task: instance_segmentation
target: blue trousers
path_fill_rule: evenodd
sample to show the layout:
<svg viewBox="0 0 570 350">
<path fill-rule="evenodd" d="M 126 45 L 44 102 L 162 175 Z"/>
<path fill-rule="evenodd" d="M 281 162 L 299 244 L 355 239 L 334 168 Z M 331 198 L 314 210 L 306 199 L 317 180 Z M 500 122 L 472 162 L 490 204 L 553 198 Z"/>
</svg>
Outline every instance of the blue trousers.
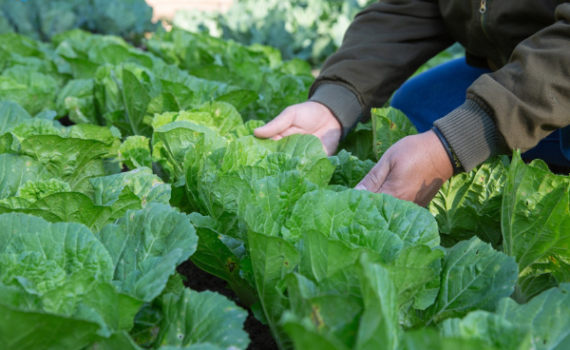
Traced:
<svg viewBox="0 0 570 350">
<path fill-rule="evenodd" d="M 464 58 L 459 58 L 433 68 L 408 80 L 394 95 L 391 102 L 391 106 L 404 112 L 421 133 L 431 129 L 435 120 L 443 117 L 456 108 L 463 104 L 468 87 L 483 74 L 492 72 L 487 69 L 478 68 L 467 65 Z M 534 148 L 524 153 L 523 158 L 529 160 L 539 158 L 552 165 L 570 167 L 570 127 L 555 131 L 544 139 Z"/>
</svg>

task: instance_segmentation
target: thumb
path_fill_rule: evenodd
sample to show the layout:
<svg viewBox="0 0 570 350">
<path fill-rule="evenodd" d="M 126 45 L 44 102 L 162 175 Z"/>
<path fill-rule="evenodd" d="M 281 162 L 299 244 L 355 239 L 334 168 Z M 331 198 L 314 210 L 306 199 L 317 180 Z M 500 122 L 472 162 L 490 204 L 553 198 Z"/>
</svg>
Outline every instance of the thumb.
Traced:
<svg viewBox="0 0 570 350">
<path fill-rule="evenodd" d="M 378 192 L 386 180 L 390 171 L 390 165 L 388 160 L 381 159 L 370 171 L 364 178 L 355 188 L 357 190 L 366 190 L 372 192 Z"/>
<path fill-rule="evenodd" d="M 295 115 L 295 112 L 292 111 L 291 106 L 283 111 L 280 115 L 267 124 L 254 130 L 254 135 L 259 138 L 270 138 L 275 136 L 281 133 L 290 128 L 293 123 Z"/>
</svg>

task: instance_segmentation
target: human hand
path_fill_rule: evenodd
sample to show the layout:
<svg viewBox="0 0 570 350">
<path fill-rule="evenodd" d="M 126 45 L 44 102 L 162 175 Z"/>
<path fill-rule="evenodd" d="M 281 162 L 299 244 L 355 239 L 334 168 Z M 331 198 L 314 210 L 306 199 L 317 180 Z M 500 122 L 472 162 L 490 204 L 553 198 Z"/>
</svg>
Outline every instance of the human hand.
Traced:
<svg viewBox="0 0 570 350">
<path fill-rule="evenodd" d="M 367 175 L 355 188 L 380 193 L 386 193 L 403 200 L 412 201 L 421 206 L 427 206 L 442 186 L 453 174 L 453 166 L 443 145 L 435 132 L 430 130 L 424 133 L 403 138 L 386 151 L 380 160 Z"/>
<path fill-rule="evenodd" d="M 288 107 L 277 117 L 267 124 L 254 130 L 254 136 L 261 138 L 271 138 L 275 140 L 294 134 L 312 134 L 320 139 L 326 152 L 330 156 L 334 154 L 338 146 L 342 131 L 341 126 L 330 110 L 325 106 L 316 102 L 309 101 L 303 103 Z"/>
</svg>

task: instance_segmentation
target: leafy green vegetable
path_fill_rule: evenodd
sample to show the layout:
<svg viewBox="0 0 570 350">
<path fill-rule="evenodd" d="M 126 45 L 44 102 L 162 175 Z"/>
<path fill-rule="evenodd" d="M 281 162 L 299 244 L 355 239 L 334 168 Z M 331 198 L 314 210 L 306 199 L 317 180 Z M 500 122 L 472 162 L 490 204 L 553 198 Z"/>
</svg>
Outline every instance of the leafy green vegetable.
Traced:
<svg viewBox="0 0 570 350">
<path fill-rule="evenodd" d="M 535 288 L 529 288 L 529 281 L 539 277 L 544 273 L 549 273 L 541 267 L 550 259 L 557 260 L 560 255 L 562 261 L 569 256 L 570 237 L 569 233 L 570 218 L 568 214 L 569 202 L 568 189 L 570 185 L 570 179 L 565 176 L 557 176 L 551 173 L 541 161 L 535 161 L 529 165 L 524 164 L 518 152 L 513 156 L 513 160 L 505 187 L 505 194 L 503 198 L 501 222 L 504 242 L 503 247 L 505 253 L 516 258 L 520 273 L 520 279 L 515 298 L 519 301 L 523 302 L 529 299 L 538 292 Z M 544 289 L 549 288 L 549 284 L 542 284 Z M 562 267 L 553 263 L 550 267 Z"/>
<path fill-rule="evenodd" d="M 562 284 L 557 288 L 549 289 L 524 305 L 519 305 L 514 301 L 510 299 L 503 299 L 500 303 L 497 309 L 496 314 L 503 317 L 520 328 L 530 329 L 532 348 L 541 350 L 552 349 L 558 350 L 566 348 L 570 341 L 567 330 L 568 320 L 567 316 L 570 305 L 569 294 L 570 286 L 567 284 Z"/>
<path fill-rule="evenodd" d="M 126 295 L 121 294 L 111 285 L 113 264 L 107 250 L 86 227 L 76 224 L 61 223 L 50 224 L 39 218 L 18 214 L 0 215 L 3 226 L 12 226 L 12 231 L 4 233 L 0 240 L 1 288 L 10 297 L 3 299 L 2 304 L 16 314 L 15 316 L 28 322 L 40 319 L 42 313 L 49 319 L 49 315 L 56 316 L 54 326 L 65 324 L 66 320 L 76 320 L 79 331 L 89 329 L 105 336 L 115 330 L 128 328 L 141 303 Z M 74 334 L 52 328 L 62 343 L 77 341 Z M 6 330 L 10 327 L 8 322 L 0 326 Z M 16 340 L 13 346 L 26 345 Z M 31 316 L 26 317 L 18 316 L 27 313 Z M 87 324 L 97 324 L 94 329 Z M 99 304 L 100 300 L 105 300 L 105 304 Z"/>
<path fill-rule="evenodd" d="M 340 141 L 339 149 L 345 150 L 362 161 L 371 160 L 376 162 L 378 159 L 374 147 L 374 135 L 372 122 L 365 123 L 367 124 L 358 123 L 354 130 L 347 135 L 345 139 Z"/>
<path fill-rule="evenodd" d="M 281 315 L 287 307 L 287 301 L 282 292 L 281 282 L 289 272 L 291 273 L 299 261 L 300 257 L 294 246 L 280 238 L 276 237 L 272 237 L 261 234 L 250 232 L 248 235 L 253 273 L 255 277 L 256 288 L 266 317 L 277 343 L 281 347 L 286 348 L 290 341 L 285 335 L 283 330 L 278 325 Z"/>
<path fill-rule="evenodd" d="M 343 150 L 337 154 L 338 164 L 330 184 L 342 185 L 351 188 L 356 186 L 368 173 L 373 167 L 376 164 L 370 160 L 363 161 L 351 155 L 348 151 Z"/>
<path fill-rule="evenodd" d="M 143 0 L 131 0 L 118 2 L 113 2 L 106 0 L 91 0 L 87 1 L 67 0 L 59 0 L 47 2 L 35 0 L 29 0 L 24 2 L 16 1 L 1 1 L 2 7 L 1 17 L 6 27 L 5 31 L 16 32 L 29 36 L 37 40 L 48 40 L 59 33 L 75 28 L 82 28 L 101 33 L 119 35 L 127 37 L 141 36 L 145 31 L 154 31 L 156 26 L 151 23 L 152 10 Z"/>
<path fill-rule="evenodd" d="M 77 79 L 75 80 L 71 80 L 62 88 L 57 97 L 56 102 L 56 106 L 59 116 L 69 115 L 69 119 L 75 123 L 80 124 L 85 123 L 100 124 L 95 107 L 93 95 L 94 83 L 93 79 Z"/>
<path fill-rule="evenodd" d="M 204 217 L 197 213 L 193 213 L 189 217 L 196 229 L 196 232 L 199 238 L 199 244 L 196 252 L 192 257 L 192 261 L 199 267 L 205 271 L 226 281 L 239 298 L 242 303 L 249 306 L 258 301 L 255 292 L 247 280 L 243 279 L 240 275 L 242 267 L 242 263 L 241 259 L 245 256 L 245 248 L 242 240 L 219 233 L 222 228 L 218 227 L 219 223 L 208 217 Z"/>
<path fill-rule="evenodd" d="M 399 341 L 398 316 L 397 298 L 396 289 L 391 282 L 388 271 L 387 271 L 379 265 L 369 263 L 365 260 L 361 262 L 361 266 L 363 277 L 362 291 L 365 310 L 362 316 L 361 323 L 357 337 L 357 342 L 356 347 L 360 349 L 376 349 L 381 344 L 388 349 L 397 349 Z"/>
<path fill-rule="evenodd" d="M 531 349 L 531 335 L 527 327 L 519 327 L 506 319 L 497 315 L 483 311 L 476 311 L 469 314 L 463 319 L 449 319 L 444 321 L 441 326 L 441 334 L 445 337 L 479 340 L 487 346 L 493 346 L 499 349 Z"/>
<path fill-rule="evenodd" d="M 16 102 L 26 109 L 31 115 L 36 114 L 44 110 L 53 109 L 58 86 L 57 82 L 50 76 L 31 70 L 21 66 L 14 66 L 3 71 L 0 77 L 0 100 Z"/>
<path fill-rule="evenodd" d="M 246 349 L 249 343 L 248 335 L 242 329 L 247 313 L 232 302 L 213 292 L 204 292 L 200 293 L 189 290 L 185 290 L 181 295 L 171 294 L 165 294 L 162 301 L 165 312 L 159 335 L 160 343 L 164 345 L 184 347 L 206 343 L 224 348 L 241 349 Z"/>
<path fill-rule="evenodd" d="M 135 169 L 144 167 L 151 168 L 152 166 L 152 161 L 149 140 L 143 136 L 129 136 L 120 147 L 118 156 L 120 161 L 124 163 L 129 169 Z"/>
<path fill-rule="evenodd" d="M 114 266 L 114 279 L 116 284 L 121 291 L 131 294 L 144 301 L 150 301 L 159 295 L 177 266 L 186 260 L 196 251 L 197 239 L 193 226 L 185 215 L 175 212 L 168 206 L 157 204 L 151 204 L 144 209 L 137 211 L 127 211 L 124 217 L 118 220 L 116 224 L 106 225 L 97 236 L 108 250 Z"/>
<path fill-rule="evenodd" d="M 176 65 L 188 71 L 194 76 L 211 81 L 223 82 L 230 85 L 215 88 L 215 100 L 221 102 L 228 102 L 234 105 L 244 116 L 246 120 L 253 119 L 270 120 L 288 106 L 306 100 L 308 89 L 313 79 L 310 73 L 310 67 L 305 62 L 297 61 L 283 63 L 280 57 L 276 57 L 271 50 L 246 47 L 231 41 L 224 41 L 204 35 L 191 33 L 175 28 L 171 32 L 158 34 L 148 42 L 150 51 L 163 59 L 168 63 Z"/>
<path fill-rule="evenodd" d="M 441 287 L 434 304 L 427 311 L 427 323 L 436 322 L 448 316 L 456 316 L 464 314 L 468 311 L 476 309 L 493 311 L 496 307 L 499 299 L 510 295 L 514 290 L 518 273 L 518 268 L 513 258 L 495 250 L 489 245 L 474 237 L 468 241 L 462 241 L 450 249 L 442 264 Z"/>
<path fill-rule="evenodd" d="M 350 189 L 362 179 L 389 145 L 415 131 L 402 113 L 392 109 L 374 110 L 372 123 L 362 124 L 344 141 L 337 156 L 327 157 L 317 137 L 296 134 L 277 141 L 255 139 L 252 132 L 287 106 L 304 100 L 312 80 L 310 66 L 301 60 L 283 61 L 277 49 L 256 45 L 250 47 L 176 29 L 151 36 L 143 53 L 119 37 L 96 35 L 77 30 L 56 34 L 60 29 L 77 26 L 78 8 L 87 4 L 101 5 L 81 25 L 109 17 L 109 31 L 131 26 L 133 10 L 117 28 L 112 20 L 127 3 L 107 5 L 106 0 L 38 2 L 32 22 L 28 20 L 29 3 L 0 1 L 0 31 L 17 24 L 17 32 L 40 33 L 52 43 L 41 43 L 14 33 L 0 36 L 0 227 L 0 340 L 0 348 L 15 349 L 245 349 L 249 342 L 243 328 L 245 312 L 218 295 L 187 290 L 175 267 L 189 259 L 205 271 L 223 279 L 257 318 L 268 324 L 281 349 L 379 349 L 565 349 L 568 345 L 565 328 L 570 263 L 565 232 L 569 203 L 569 177 L 550 174 L 545 164 L 537 161 L 525 166 L 517 152 L 511 166 L 505 158 L 497 158 L 470 173 L 457 176 L 447 183 L 427 210 L 389 196 Z M 57 19 L 59 6 L 65 6 L 64 15 Z M 10 14 L 10 22 L 2 22 L 2 14 Z"/>
<path fill-rule="evenodd" d="M 42 199 L 52 194 L 62 192 L 70 192 L 70 187 L 68 183 L 57 179 L 51 179 L 49 180 L 45 181 L 30 182 L 32 181 L 27 182 L 19 188 L 19 197 L 27 200 L 33 203 L 38 200 Z"/>
<path fill-rule="evenodd" d="M 31 115 L 18 104 L 14 102 L 4 101 L 0 103 L 0 120 L 2 121 L 0 129 L 0 133 L 4 134 L 13 130 L 17 126 L 26 121 L 31 119 Z"/>
<path fill-rule="evenodd" d="M 373 134 L 374 144 L 373 142 L 374 151 L 376 155 L 376 159 L 380 159 L 385 152 L 394 144 L 401 139 L 407 136 L 417 134 L 417 131 L 415 127 L 407 117 L 400 111 L 391 107 L 388 108 L 373 109 L 371 113 L 374 133 Z"/>
<path fill-rule="evenodd" d="M 504 188 L 508 173 L 509 161 L 504 157 L 498 157 L 493 160 L 485 163 L 472 171 L 452 177 L 441 189 L 429 206 L 430 211 L 434 214 L 446 245 L 452 245 L 464 239 L 469 239 L 474 235 L 496 247 L 501 243 L 502 239 L 500 215 Z"/>
<path fill-rule="evenodd" d="M 430 247 L 435 247 L 440 242 L 435 222 L 429 213 L 412 203 L 398 200 L 390 196 L 382 194 L 375 194 L 364 191 L 351 190 L 340 192 L 334 192 L 326 190 L 321 190 L 305 194 L 296 205 L 290 218 L 286 224 L 288 231 L 284 236 L 295 241 L 301 236 L 303 231 L 316 230 L 332 238 L 347 240 L 357 245 L 368 247 L 379 253 L 384 252 L 383 256 L 386 261 L 392 261 L 396 255 L 394 251 L 414 244 L 424 244 Z M 385 247 L 386 242 L 391 242 L 393 246 Z"/>
<path fill-rule="evenodd" d="M 227 13 L 216 13 L 212 14 L 199 11 L 180 11 L 174 18 L 175 25 L 193 31 L 203 31 L 215 36 L 219 36 L 249 45 L 254 44 L 270 45 L 278 49 L 277 53 L 288 59 L 296 57 L 305 60 L 309 60 L 314 64 L 320 64 L 340 46 L 345 31 L 356 14 L 371 2 L 366 0 L 350 1 L 344 1 L 298 0 L 285 3 L 273 0 L 264 2 L 262 7 L 260 1 L 246 0 L 233 5 Z"/>
</svg>

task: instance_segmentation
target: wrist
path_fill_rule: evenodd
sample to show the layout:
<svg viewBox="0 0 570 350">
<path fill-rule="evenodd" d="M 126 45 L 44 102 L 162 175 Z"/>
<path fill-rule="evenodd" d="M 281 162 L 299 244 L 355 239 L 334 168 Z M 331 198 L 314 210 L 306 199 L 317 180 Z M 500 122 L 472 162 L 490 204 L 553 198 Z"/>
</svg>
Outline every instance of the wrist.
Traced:
<svg viewBox="0 0 570 350">
<path fill-rule="evenodd" d="M 468 93 L 468 98 L 465 103 L 451 112 L 446 116 L 434 122 L 434 126 L 436 126 L 453 150 L 465 171 L 469 171 L 486 160 L 498 154 L 507 154 L 511 151 L 505 142 L 495 123 L 493 110 L 483 101 L 473 94 Z"/>
<path fill-rule="evenodd" d="M 452 147 L 450 146 L 445 137 L 438 128 L 434 126 L 431 130 L 438 138 L 447 154 L 449 160 L 453 169 L 453 175 L 458 174 L 465 171 L 464 170 L 459 160 Z"/>
<path fill-rule="evenodd" d="M 331 83 L 329 84 L 323 84 L 319 86 L 310 98 L 310 101 L 319 103 L 327 107 L 340 126 L 342 131 L 341 139 L 347 135 L 349 131 L 353 129 L 362 117 L 362 108 L 358 99 L 355 94 L 344 86 Z"/>
<path fill-rule="evenodd" d="M 429 134 L 434 145 L 433 157 L 433 161 L 437 168 L 437 170 L 441 175 L 444 180 L 448 180 L 450 178 L 455 174 L 461 173 L 460 167 L 461 165 L 453 154 L 453 152 L 450 148 L 445 139 L 440 137 L 440 133 L 436 130 L 432 129 L 426 133 Z"/>
<path fill-rule="evenodd" d="M 329 107 L 319 102 L 311 101 L 309 101 L 309 103 L 313 103 L 319 106 L 319 108 L 321 111 L 319 114 L 323 120 L 324 124 L 332 128 L 340 130 L 342 129 L 342 125 L 341 124 Z"/>
</svg>

